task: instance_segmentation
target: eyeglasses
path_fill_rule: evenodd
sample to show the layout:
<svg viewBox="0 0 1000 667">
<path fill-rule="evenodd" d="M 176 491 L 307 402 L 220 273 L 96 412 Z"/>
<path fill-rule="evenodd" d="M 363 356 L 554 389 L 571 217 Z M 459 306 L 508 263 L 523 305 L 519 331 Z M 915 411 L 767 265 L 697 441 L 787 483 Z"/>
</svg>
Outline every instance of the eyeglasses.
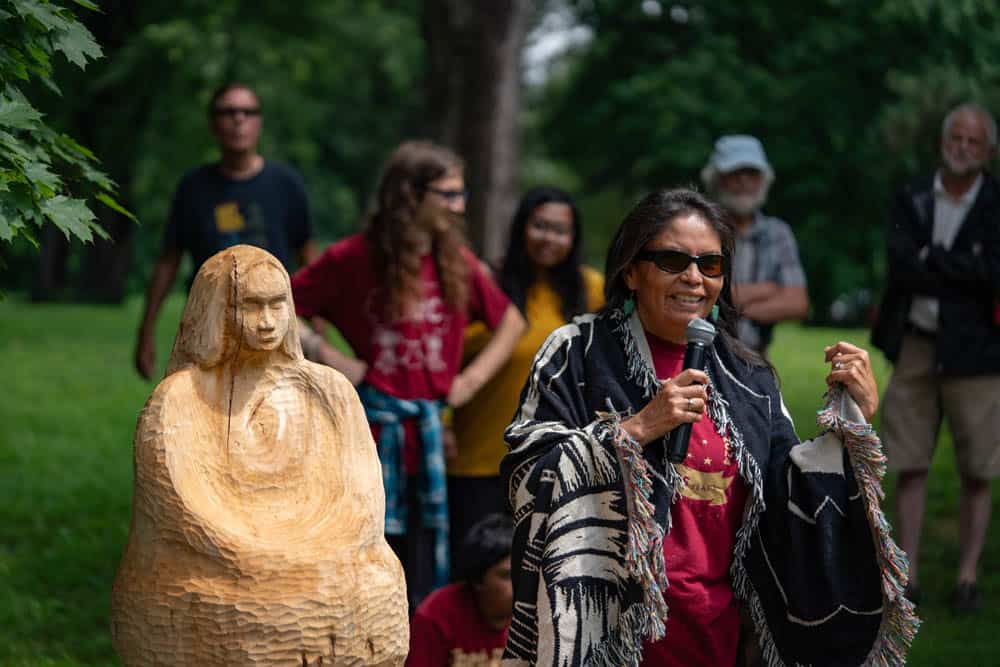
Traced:
<svg viewBox="0 0 1000 667">
<path fill-rule="evenodd" d="M 728 260 L 723 254 L 713 253 L 697 256 L 693 256 L 677 250 L 665 249 L 658 250 L 642 250 L 636 255 L 636 259 L 653 262 L 660 270 L 670 273 L 684 273 L 693 261 L 703 276 L 711 278 L 717 278 L 722 276 L 728 268 Z"/>
<path fill-rule="evenodd" d="M 569 238 L 573 236 L 572 224 L 565 226 L 561 223 L 548 220 L 542 218 L 536 217 L 530 219 L 527 224 L 528 229 L 539 234 L 543 234 L 547 233 L 560 238 Z"/>
<path fill-rule="evenodd" d="M 212 110 L 215 117 L 220 117 L 235 118 L 237 115 L 242 114 L 247 117 L 255 117 L 261 115 L 261 109 L 258 107 L 218 107 Z"/>
<path fill-rule="evenodd" d="M 424 191 L 433 193 L 438 195 L 445 199 L 450 204 L 459 200 L 463 200 L 467 199 L 468 191 L 463 189 L 461 190 L 447 190 L 426 186 Z"/>
</svg>

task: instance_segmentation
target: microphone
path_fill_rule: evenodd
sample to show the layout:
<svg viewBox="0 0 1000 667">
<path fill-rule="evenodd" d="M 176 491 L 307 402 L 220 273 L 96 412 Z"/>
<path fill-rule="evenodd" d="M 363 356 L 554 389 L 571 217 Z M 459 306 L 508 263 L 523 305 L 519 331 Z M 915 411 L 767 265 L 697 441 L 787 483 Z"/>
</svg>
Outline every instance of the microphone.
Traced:
<svg viewBox="0 0 1000 667">
<path fill-rule="evenodd" d="M 703 319 L 695 318 L 687 325 L 686 330 L 687 345 L 683 362 L 683 370 L 690 369 L 704 370 L 707 349 L 712 343 L 717 333 L 715 327 L 709 322 Z M 687 455 L 692 423 L 683 423 L 673 430 L 668 436 L 666 452 L 667 459 L 673 463 L 680 463 L 684 461 Z"/>
</svg>

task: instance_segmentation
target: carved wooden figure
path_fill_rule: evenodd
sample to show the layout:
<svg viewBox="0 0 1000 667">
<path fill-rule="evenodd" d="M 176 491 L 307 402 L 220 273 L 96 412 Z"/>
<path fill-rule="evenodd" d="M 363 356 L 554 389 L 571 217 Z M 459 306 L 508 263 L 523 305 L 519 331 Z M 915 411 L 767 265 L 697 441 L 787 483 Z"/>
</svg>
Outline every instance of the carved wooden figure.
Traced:
<svg viewBox="0 0 1000 667">
<path fill-rule="evenodd" d="M 343 665 L 402 665 L 408 649 L 408 617 L 403 570 L 383 537 L 384 497 L 377 454 L 362 407 L 353 386 L 338 371 L 303 360 L 287 273 L 273 256 L 255 247 L 235 246 L 205 261 L 193 284 L 165 377 L 142 410 L 136 433 L 133 514 L 128 543 L 112 589 L 112 634 L 115 647 L 126 666 Z"/>
</svg>

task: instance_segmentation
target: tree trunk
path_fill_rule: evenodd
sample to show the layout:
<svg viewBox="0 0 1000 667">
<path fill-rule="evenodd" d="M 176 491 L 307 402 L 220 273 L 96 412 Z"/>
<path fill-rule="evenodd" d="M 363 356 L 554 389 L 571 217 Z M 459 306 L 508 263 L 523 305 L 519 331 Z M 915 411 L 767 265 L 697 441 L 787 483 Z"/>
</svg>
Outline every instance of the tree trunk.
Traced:
<svg viewBox="0 0 1000 667">
<path fill-rule="evenodd" d="M 105 57 L 87 69 L 87 78 L 69 79 L 63 88 L 64 94 L 52 114 L 75 137 L 99 156 L 102 168 L 119 184 L 119 200 L 128 205 L 135 152 L 134 131 L 142 124 L 150 106 L 150 93 L 134 86 L 125 96 L 126 82 L 95 84 L 101 80 L 100 73 L 110 67 L 115 55 L 138 31 L 140 23 L 140 4 L 130 0 L 109 0 L 102 3 L 102 12 L 82 12 L 80 18 L 104 50 Z M 120 303 L 125 296 L 135 223 L 92 199 L 91 206 L 111 240 L 96 239 L 90 244 L 71 244 L 49 223 L 43 229 L 38 271 L 31 295 L 35 301 L 71 298 L 110 303 Z M 114 124 L 106 121 L 114 117 Z"/>
<path fill-rule="evenodd" d="M 106 215 L 98 214 L 101 224 L 110 236 L 111 240 L 97 239 L 87 247 L 79 287 L 79 297 L 85 301 L 104 303 L 121 303 L 125 297 L 132 252 L 132 241 L 135 235 L 135 223 L 124 216 L 109 210 Z"/>
<path fill-rule="evenodd" d="M 427 53 L 427 83 L 429 123 L 435 138 L 459 152 L 466 162 L 466 179 L 470 192 L 467 213 L 470 238 L 477 251 L 488 261 L 496 263 L 502 258 L 511 217 L 517 204 L 520 154 L 519 118 L 520 106 L 520 58 L 531 7 L 531 0 L 498 0 L 486 3 L 470 3 L 463 0 L 425 0 L 423 24 Z"/>
<path fill-rule="evenodd" d="M 69 241 L 61 231 L 53 224 L 45 224 L 40 231 L 40 250 L 38 258 L 38 269 L 34 283 L 31 290 L 31 299 L 35 302 L 41 302 L 58 300 L 64 298 L 67 284 L 67 271 L 68 259 L 71 247 Z"/>
<path fill-rule="evenodd" d="M 119 186 L 120 201 L 127 206 L 131 193 L 133 165 L 136 158 L 133 141 L 123 141 L 117 130 L 108 131 L 103 119 L 116 117 L 118 127 L 135 128 L 142 126 L 150 106 L 150 94 L 131 91 L 129 105 L 122 105 L 120 89 L 112 87 L 90 90 L 91 100 L 81 107 L 75 117 L 75 124 L 86 144 L 96 150 L 104 160 L 104 167 Z M 110 240 L 97 239 L 86 247 L 81 274 L 78 284 L 78 297 L 86 301 L 120 303 L 125 297 L 135 231 L 135 222 L 98 203 L 94 208 L 101 225 L 110 236 Z M 140 24 L 139 4 L 129 0 L 112 0 L 102 4 L 103 12 L 89 12 L 84 15 L 85 23 L 105 50 L 105 62 L 110 63 L 115 55 L 136 33 Z"/>
</svg>

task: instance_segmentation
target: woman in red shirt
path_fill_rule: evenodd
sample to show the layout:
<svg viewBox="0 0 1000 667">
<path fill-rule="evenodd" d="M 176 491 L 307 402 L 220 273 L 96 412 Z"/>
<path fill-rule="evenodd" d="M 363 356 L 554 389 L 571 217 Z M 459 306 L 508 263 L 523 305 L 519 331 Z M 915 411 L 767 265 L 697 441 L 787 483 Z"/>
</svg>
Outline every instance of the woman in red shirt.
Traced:
<svg viewBox="0 0 1000 667">
<path fill-rule="evenodd" d="M 553 332 L 538 351 L 514 419 L 505 434 L 511 449 L 500 470 L 516 521 L 511 563 L 515 608 L 504 659 L 512 664 L 594 666 L 730 667 L 736 663 L 742 605 L 753 619 L 765 665 L 900 665 L 917 628 L 912 605 L 902 594 L 906 579 L 906 557 L 893 542 L 879 504 L 885 455 L 870 424 L 879 400 L 867 352 L 843 341 L 817 351 L 816 362 L 830 363 L 826 403 L 817 420 L 822 435 L 801 443 L 784 406 L 773 367 L 738 341 L 730 291 L 734 232 L 718 208 L 694 191 L 679 189 L 651 192 L 625 218 L 610 245 L 606 269 L 607 307 L 599 314 L 580 317 Z M 689 323 L 711 316 L 718 305 L 717 334 L 705 347 L 705 369 L 683 369 Z M 667 436 L 681 424 L 692 424 L 686 453 L 668 458 Z"/>
<path fill-rule="evenodd" d="M 466 404 L 506 361 L 525 326 L 524 320 L 465 244 L 461 228 L 466 193 L 461 159 L 445 147 L 420 141 L 404 143 L 395 150 L 385 167 L 365 230 L 330 246 L 318 260 L 298 272 L 291 281 L 298 316 L 306 318 L 322 317 L 337 327 L 357 356 L 346 356 L 320 340 L 306 346 L 308 355 L 338 369 L 357 385 L 379 448 L 386 494 L 386 533 L 405 568 L 411 609 L 433 588 L 448 582 L 448 525 L 441 410 Z M 460 369 L 464 327 L 477 319 L 495 331 L 490 342 L 465 369 Z"/>
</svg>

